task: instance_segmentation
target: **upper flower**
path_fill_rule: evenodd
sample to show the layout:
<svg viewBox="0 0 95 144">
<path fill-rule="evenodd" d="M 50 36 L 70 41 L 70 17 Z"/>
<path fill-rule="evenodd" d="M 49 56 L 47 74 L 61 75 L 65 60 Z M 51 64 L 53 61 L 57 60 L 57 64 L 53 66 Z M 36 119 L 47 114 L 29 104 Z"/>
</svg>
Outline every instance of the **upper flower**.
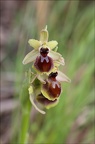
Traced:
<svg viewBox="0 0 95 144">
<path fill-rule="evenodd" d="M 47 30 L 47 26 L 46 25 L 45 29 L 42 30 L 40 34 L 40 39 L 39 41 L 34 39 L 30 39 L 28 42 L 30 45 L 31 46 L 35 49 L 33 50 L 25 56 L 24 61 L 23 59 L 23 64 L 27 64 L 31 62 L 34 62 L 34 67 L 37 71 L 42 72 L 49 72 L 56 66 L 61 65 L 59 64 L 63 65 L 65 64 L 64 60 L 61 54 L 58 53 L 52 50 L 53 49 L 58 45 L 58 42 L 53 40 L 48 42 L 48 36 L 49 38 L 48 34 L 49 35 Z"/>
</svg>

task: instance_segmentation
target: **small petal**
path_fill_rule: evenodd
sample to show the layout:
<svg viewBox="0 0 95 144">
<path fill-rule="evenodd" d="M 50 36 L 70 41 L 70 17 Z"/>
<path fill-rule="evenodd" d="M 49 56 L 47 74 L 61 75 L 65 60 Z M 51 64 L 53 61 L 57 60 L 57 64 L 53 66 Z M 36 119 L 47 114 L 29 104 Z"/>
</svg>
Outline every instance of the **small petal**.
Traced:
<svg viewBox="0 0 95 144">
<path fill-rule="evenodd" d="M 58 64 L 65 65 L 64 59 L 61 54 L 60 54 L 57 52 L 55 52 L 51 50 L 48 55 L 55 61 L 58 61 L 60 63 Z"/>
<path fill-rule="evenodd" d="M 45 114 L 45 112 L 44 111 L 39 109 L 34 102 L 33 97 L 33 95 L 30 95 L 30 100 L 32 104 L 35 108 L 36 110 L 43 114 Z"/>
<path fill-rule="evenodd" d="M 42 43 L 46 43 L 48 40 L 48 34 L 49 36 L 47 29 L 47 25 L 46 28 L 41 31 L 40 36 L 40 40 Z"/>
<path fill-rule="evenodd" d="M 51 50 L 48 55 L 54 59 L 52 60 L 58 60 L 61 56 L 62 58 L 61 54 L 60 54 L 57 52 L 55 52 Z"/>
<path fill-rule="evenodd" d="M 51 49 L 55 48 L 58 44 L 58 42 L 56 41 L 49 41 L 48 43 L 47 41 L 47 46 Z"/>
<path fill-rule="evenodd" d="M 58 75 L 57 75 L 56 79 L 61 82 L 65 81 L 66 82 L 71 82 L 71 81 L 65 74 L 60 71 L 58 71 Z"/>
<path fill-rule="evenodd" d="M 33 39 L 29 39 L 28 43 L 31 44 L 29 45 L 36 49 L 38 49 L 40 46 L 40 41 Z"/>
<path fill-rule="evenodd" d="M 35 50 L 33 50 L 27 54 L 24 59 L 22 63 L 25 64 L 29 63 L 34 61 L 39 54 L 39 51 Z"/>
</svg>

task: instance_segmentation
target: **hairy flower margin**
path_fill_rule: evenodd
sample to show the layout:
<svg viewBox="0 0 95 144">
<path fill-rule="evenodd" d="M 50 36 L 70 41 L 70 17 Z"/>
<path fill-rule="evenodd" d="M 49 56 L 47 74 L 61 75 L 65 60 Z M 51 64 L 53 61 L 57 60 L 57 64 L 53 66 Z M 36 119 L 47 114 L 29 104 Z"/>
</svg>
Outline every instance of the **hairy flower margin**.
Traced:
<svg viewBox="0 0 95 144">
<path fill-rule="evenodd" d="M 55 106 L 59 101 L 60 95 L 62 91 L 61 86 L 61 82 L 69 82 L 71 81 L 65 74 L 60 71 L 59 70 L 59 66 L 62 65 L 64 66 L 65 64 L 64 59 L 61 54 L 60 55 L 57 51 L 56 53 L 58 42 L 54 40 L 48 42 L 48 39 L 49 35 L 47 30 L 47 26 L 46 25 L 45 29 L 42 29 L 40 35 L 40 39 L 39 41 L 34 39 L 29 39 L 28 43 L 31 44 L 29 45 L 35 49 L 33 50 L 26 55 L 23 61 L 23 65 L 24 64 L 32 63 L 32 68 L 33 68 L 35 72 L 33 73 L 30 68 L 29 71 L 27 75 L 29 79 L 29 89 L 30 100 L 33 105 L 40 113 L 45 114 L 45 112 L 37 107 L 41 106 L 39 107 L 43 106 L 48 109 Z"/>
</svg>

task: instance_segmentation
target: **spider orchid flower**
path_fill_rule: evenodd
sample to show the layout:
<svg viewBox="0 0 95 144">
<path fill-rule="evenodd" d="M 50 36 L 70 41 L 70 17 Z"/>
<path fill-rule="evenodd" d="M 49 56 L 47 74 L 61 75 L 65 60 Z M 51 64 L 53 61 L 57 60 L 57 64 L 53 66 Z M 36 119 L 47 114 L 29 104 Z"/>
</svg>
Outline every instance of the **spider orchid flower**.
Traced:
<svg viewBox="0 0 95 144">
<path fill-rule="evenodd" d="M 58 104 L 61 92 L 62 92 L 61 87 L 61 82 L 70 82 L 70 79 L 64 74 L 60 71 L 56 72 L 53 72 L 48 75 L 48 76 L 45 74 L 41 75 L 41 77 L 38 76 L 40 75 L 36 75 L 35 79 L 33 79 L 28 90 L 29 90 L 30 100 L 33 105 L 40 113 L 45 114 L 45 112 L 39 108 L 38 107 L 37 105 L 39 105 L 39 103 L 47 109 L 51 108 L 52 107 L 53 107 Z"/>
<path fill-rule="evenodd" d="M 49 35 L 47 30 L 47 26 L 46 25 L 45 29 L 42 30 L 40 34 L 40 39 L 39 41 L 34 39 L 30 39 L 28 42 L 30 45 L 31 46 L 35 49 L 33 50 L 26 55 L 23 61 L 23 64 L 27 64 L 31 62 L 35 63 L 33 65 L 33 66 L 36 71 L 40 73 L 45 72 L 51 72 L 52 69 L 57 65 L 63 65 L 65 64 L 64 59 L 61 54 L 60 54 L 57 52 L 53 51 L 53 49 L 57 47 L 58 43 L 58 42 L 53 40 L 48 42 L 48 39 Z"/>
</svg>

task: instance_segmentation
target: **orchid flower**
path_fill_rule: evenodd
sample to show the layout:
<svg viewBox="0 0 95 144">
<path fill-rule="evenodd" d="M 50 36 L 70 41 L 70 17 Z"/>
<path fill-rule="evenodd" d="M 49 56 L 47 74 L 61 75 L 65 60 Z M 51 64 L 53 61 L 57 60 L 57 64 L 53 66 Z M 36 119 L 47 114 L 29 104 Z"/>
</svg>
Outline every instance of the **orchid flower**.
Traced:
<svg viewBox="0 0 95 144">
<path fill-rule="evenodd" d="M 40 34 L 40 39 L 39 41 L 34 39 L 30 39 L 28 42 L 30 45 L 31 46 L 35 49 L 33 50 L 26 55 L 23 61 L 23 64 L 27 64 L 31 62 L 34 62 L 34 67 L 37 71 L 42 72 L 48 72 L 53 69 L 56 64 L 63 65 L 65 64 L 64 59 L 61 54 L 58 53 L 52 50 L 58 45 L 58 42 L 53 40 L 48 42 L 48 36 L 49 38 L 48 34 L 49 35 L 47 30 L 47 26 L 46 25 L 45 29 L 42 30 Z"/>
<path fill-rule="evenodd" d="M 45 107 L 47 109 L 51 108 L 52 107 L 53 107 L 58 104 L 61 92 L 61 82 L 71 82 L 71 80 L 64 74 L 60 71 L 56 72 L 53 72 L 47 76 L 46 74 L 41 75 L 40 79 L 39 76 L 40 75 L 36 75 L 35 79 L 33 79 L 28 90 L 29 90 L 30 98 L 30 100 L 32 104 L 40 113 L 45 114 L 45 112 L 41 110 L 41 109 L 37 107 L 37 103 L 39 103 Z"/>
</svg>

